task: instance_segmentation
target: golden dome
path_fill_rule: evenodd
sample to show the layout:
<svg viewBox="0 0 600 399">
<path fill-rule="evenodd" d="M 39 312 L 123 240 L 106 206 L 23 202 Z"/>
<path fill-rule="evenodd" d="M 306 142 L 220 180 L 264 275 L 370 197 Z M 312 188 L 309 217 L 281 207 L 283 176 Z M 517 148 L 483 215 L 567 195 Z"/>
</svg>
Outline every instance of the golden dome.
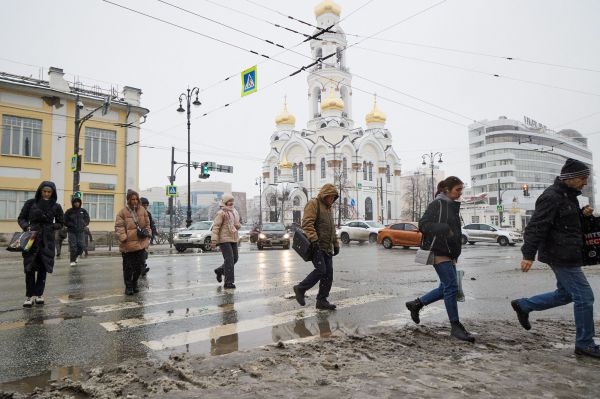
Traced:
<svg viewBox="0 0 600 399">
<path fill-rule="evenodd" d="M 285 160 L 279 164 L 280 169 L 292 169 L 293 165 L 291 162 L 287 161 L 287 159 L 283 159 Z"/>
<path fill-rule="evenodd" d="M 284 105 L 284 107 L 283 112 L 276 117 L 275 121 L 276 125 L 295 125 L 296 120 L 294 116 L 288 112 L 287 106 L 287 102 L 285 100 Z"/>
<path fill-rule="evenodd" d="M 341 98 L 334 96 L 333 82 L 330 85 L 329 95 L 326 99 L 321 102 L 321 111 L 330 110 L 338 110 L 343 111 L 345 106 L 344 102 Z"/>
<path fill-rule="evenodd" d="M 386 113 L 384 113 L 378 109 L 376 97 L 375 98 L 373 108 L 365 117 L 365 120 L 367 124 L 374 123 L 385 123 L 387 118 L 385 114 Z"/>
<path fill-rule="evenodd" d="M 318 17 L 323 14 L 328 13 L 332 13 L 338 16 L 342 15 L 341 14 L 341 6 L 330 0 L 325 0 L 315 6 L 314 11 L 316 16 Z"/>
</svg>

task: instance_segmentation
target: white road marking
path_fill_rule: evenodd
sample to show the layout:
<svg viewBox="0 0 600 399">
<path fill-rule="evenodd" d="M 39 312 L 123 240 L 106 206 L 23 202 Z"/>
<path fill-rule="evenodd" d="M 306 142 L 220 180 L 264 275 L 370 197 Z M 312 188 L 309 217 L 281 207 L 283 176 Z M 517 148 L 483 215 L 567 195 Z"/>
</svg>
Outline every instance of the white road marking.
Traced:
<svg viewBox="0 0 600 399">
<path fill-rule="evenodd" d="M 318 311 L 313 308 L 307 309 L 288 311 L 273 315 L 266 315 L 255 319 L 247 320 L 220 326 L 200 329 L 171 335 L 165 337 L 160 340 L 142 341 L 142 343 L 153 350 L 162 350 L 204 341 L 216 336 L 224 336 L 258 329 L 290 322 L 295 320 L 308 318 L 316 315 Z M 351 307 L 393 298 L 395 296 L 378 294 L 371 294 L 347 299 L 338 302 L 338 310 Z"/>
</svg>

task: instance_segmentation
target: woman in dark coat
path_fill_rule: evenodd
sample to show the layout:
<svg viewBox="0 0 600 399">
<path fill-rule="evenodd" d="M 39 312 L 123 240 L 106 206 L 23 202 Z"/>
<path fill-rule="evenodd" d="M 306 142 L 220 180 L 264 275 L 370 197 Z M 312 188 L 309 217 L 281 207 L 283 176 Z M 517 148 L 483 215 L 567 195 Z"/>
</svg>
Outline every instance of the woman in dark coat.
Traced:
<svg viewBox="0 0 600 399">
<path fill-rule="evenodd" d="M 438 184 L 438 192 L 434 201 L 429 204 L 425 213 L 419 222 L 419 229 L 423 234 L 422 248 L 434 251 L 434 268 L 440 280 L 440 286 L 415 300 L 405 303 L 411 313 L 411 317 L 416 324 L 420 323 L 419 311 L 425 306 L 444 298 L 445 305 L 451 326 L 451 335 L 458 339 L 474 343 L 474 337 L 468 333 L 459 320 L 457 300 L 458 284 L 456 270 L 456 264 L 461 253 L 462 244 L 461 239 L 460 204 L 458 200 L 462 195 L 464 184 L 458 177 L 450 176 Z"/>
<path fill-rule="evenodd" d="M 27 200 L 18 217 L 18 224 L 25 231 L 29 230 L 38 232 L 37 237 L 31 249 L 23 254 L 25 278 L 26 282 L 26 299 L 23 306 L 30 307 L 34 304 L 44 305 L 43 295 L 45 287 L 46 275 L 53 272 L 55 252 L 55 231 L 63 228 L 63 209 L 57 202 L 57 195 L 55 183 L 48 181 L 43 181 L 38 188 L 34 199 Z"/>
</svg>

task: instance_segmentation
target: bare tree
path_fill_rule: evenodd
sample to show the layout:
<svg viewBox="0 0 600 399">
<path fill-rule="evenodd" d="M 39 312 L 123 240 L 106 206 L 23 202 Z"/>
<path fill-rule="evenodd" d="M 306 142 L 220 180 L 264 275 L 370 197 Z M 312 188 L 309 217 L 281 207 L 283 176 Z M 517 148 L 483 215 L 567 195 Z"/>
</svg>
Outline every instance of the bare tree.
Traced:
<svg viewBox="0 0 600 399">
<path fill-rule="evenodd" d="M 355 189 L 355 187 L 348 177 L 350 170 L 349 168 L 344 169 L 340 167 L 334 170 L 334 184 L 337 188 L 341 199 L 334 204 L 334 208 L 337 212 L 338 218 L 337 224 L 338 228 L 341 226 L 341 222 L 342 218 L 347 219 L 349 214 L 349 204 L 342 202 L 344 198 L 348 199 L 350 196 L 350 192 Z"/>
<path fill-rule="evenodd" d="M 406 209 L 402 212 L 402 217 L 406 219 L 410 219 L 414 221 L 419 220 L 426 208 L 430 200 L 431 186 L 430 179 L 421 174 L 415 174 L 409 177 L 409 182 L 406 193 L 403 195 L 403 199 L 408 206 L 402 208 Z"/>
</svg>

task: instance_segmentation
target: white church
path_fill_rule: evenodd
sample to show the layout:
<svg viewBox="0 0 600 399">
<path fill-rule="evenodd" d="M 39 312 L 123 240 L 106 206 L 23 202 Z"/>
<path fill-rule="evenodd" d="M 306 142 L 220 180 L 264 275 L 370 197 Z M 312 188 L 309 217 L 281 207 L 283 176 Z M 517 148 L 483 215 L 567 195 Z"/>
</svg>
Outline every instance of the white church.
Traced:
<svg viewBox="0 0 600 399">
<path fill-rule="evenodd" d="M 385 126 L 386 116 L 378 107 L 375 97 L 372 110 L 365 115 L 366 127 L 356 126 L 353 119 L 351 75 L 346 60 L 346 36 L 339 23 L 342 8 L 331 0 L 324 0 L 314 8 L 318 27 L 325 28 L 335 25 L 331 30 L 336 33 L 325 33 L 310 42 L 311 53 L 314 60 L 336 54 L 309 70 L 308 82 L 308 106 L 309 118 L 306 128 L 297 131 L 295 124 L 296 120 L 284 103 L 283 112 L 275 118 L 276 128 L 270 139 L 270 150 L 263 163 L 262 221 L 283 221 L 286 225 L 300 222 L 306 202 L 318 194 L 321 187 L 326 183 L 335 184 L 340 192 L 336 214 L 341 220 L 356 219 L 379 221 L 386 224 L 399 220 L 401 209 L 400 179 L 401 171 L 400 160 L 392 146 L 392 135 Z"/>
</svg>

